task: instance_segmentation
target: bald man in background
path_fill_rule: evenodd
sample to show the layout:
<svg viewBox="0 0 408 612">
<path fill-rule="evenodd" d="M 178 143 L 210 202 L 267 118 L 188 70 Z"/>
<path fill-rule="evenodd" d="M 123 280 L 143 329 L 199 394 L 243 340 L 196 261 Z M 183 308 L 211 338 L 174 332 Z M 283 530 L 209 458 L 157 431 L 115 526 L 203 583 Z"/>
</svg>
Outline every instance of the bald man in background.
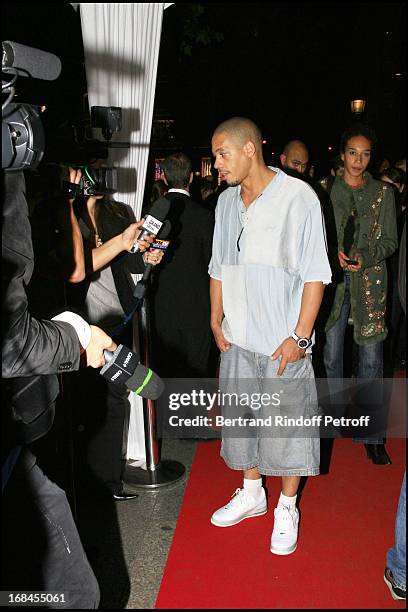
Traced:
<svg viewBox="0 0 408 612">
<path fill-rule="evenodd" d="M 283 169 L 290 168 L 304 174 L 307 168 L 309 160 L 309 154 L 306 146 L 301 140 L 291 140 L 285 145 L 283 152 L 280 156 L 280 161 Z"/>
</svg>

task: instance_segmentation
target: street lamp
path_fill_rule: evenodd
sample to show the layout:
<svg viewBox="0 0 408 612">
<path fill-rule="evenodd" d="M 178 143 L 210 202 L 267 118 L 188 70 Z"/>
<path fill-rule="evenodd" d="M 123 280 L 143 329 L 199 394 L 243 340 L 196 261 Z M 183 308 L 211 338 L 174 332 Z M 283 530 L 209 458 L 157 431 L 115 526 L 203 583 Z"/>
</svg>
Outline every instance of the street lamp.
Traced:
<svg viewBox="0 0 408 612">
<path fill-rule="evenodd" d="M 356 100 L 351 100 L 350 105 L 351 103 L 351 112 L 356 115 L 360 115 L 364 112 L 366 103 L 367 102 L 363 99 L 354 99 Z"/>
</svg>

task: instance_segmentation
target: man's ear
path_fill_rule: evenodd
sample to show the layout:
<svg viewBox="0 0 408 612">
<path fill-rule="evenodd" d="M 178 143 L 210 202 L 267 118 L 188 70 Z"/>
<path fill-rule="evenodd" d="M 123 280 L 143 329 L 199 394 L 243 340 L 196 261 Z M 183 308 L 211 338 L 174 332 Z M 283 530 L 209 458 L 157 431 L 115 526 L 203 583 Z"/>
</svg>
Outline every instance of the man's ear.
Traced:
<svg viewBox="0 0 408 612">
<path fill-rule="evenodd" d="M 286 162 L 286 155 L 282 154 L 280 156 L 280 162 L 282 167 L 284 167 Z"/>
<path fill-rule="evenodd" d="M 248 157 L 252 157 L 254 156 L 256 152 L 256 148 L 255 144 L 251 141 L 249 141 L 244 145 L 243 149 L 246 154 Z"/>
<path fill-rule="evenodd" d="M 193 176 L 194 178 L 193 172 L 190 173 L 189 182 L 189 184 L 190 186 L 193 180 Z"/>
</svg>

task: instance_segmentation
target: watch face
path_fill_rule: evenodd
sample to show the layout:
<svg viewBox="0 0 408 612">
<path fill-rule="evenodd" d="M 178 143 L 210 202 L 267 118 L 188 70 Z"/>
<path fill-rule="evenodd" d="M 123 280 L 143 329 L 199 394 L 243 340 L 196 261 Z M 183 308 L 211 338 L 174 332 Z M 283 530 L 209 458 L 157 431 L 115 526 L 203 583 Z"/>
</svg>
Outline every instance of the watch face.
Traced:
<svg viewBox="0 0 408 612">
<path fill-rule="evenodd" d="M 308 348 L 309 344 L 309 340 L 305 338 L 300 338 L 297 343 L 299 347 L 299 348 L 304 349 Z"/>
</svg>

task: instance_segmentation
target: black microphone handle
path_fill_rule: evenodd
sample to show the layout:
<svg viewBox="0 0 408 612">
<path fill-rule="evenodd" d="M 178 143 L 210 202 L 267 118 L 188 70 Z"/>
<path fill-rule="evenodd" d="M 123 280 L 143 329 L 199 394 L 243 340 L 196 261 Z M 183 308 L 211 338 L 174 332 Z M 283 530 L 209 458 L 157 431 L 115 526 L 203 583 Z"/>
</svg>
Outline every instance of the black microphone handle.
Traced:
<svg viewBox="0 0 408 612">
<path fill-rule="evenodd" d="M 146 266 L 142 278 L 138 282 L 135 287 L 133 294 L 134 297 L 140 300 L 144 298 L 146 292 L 147 286 L 147 282 L 151 273 L 153 268 L 153 264 L 146 264 Z"/>
<path fill-rule="evenodd" d="M 162 227 L 158 233 L 158 236 L 163 239 L 167 237 L 170 233 L 171 229 L 171 224 L 169 220 L 165 220 Z M 138 282 L 145 285 L 153 269 L 153 264 L 148 263 L 145 268 L 142 279 Z M 141 297 L 143 296 L 138 296 Z"/>
<path fill-rule="evenodd" d="M 145 283 L 148 279 L 154 266 L 150 263 L 147 263 L 141 281 L 143 283 Z"/>
</svg>

